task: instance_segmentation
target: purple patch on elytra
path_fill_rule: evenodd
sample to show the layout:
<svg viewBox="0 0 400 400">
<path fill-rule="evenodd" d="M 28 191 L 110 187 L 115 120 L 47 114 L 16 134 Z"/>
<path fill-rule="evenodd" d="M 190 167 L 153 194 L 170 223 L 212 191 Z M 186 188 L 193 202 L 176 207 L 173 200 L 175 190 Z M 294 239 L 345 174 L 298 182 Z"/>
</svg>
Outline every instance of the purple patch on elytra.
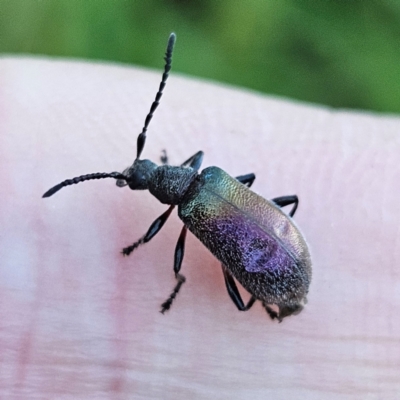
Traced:
<svg viewBox="0 0 400 400">
<path fill-rule="evenodd" d="M 265 270 L 265 265 L 267 264 L 267 260 L 265 258 L 265 253 L 261 249 L 259 250 L 254 250 L 251 255 L 249 262 L 246 264 L 245 269 L 249 272 L 261 272 L 264 268 Z"/>
<path fill-rule="evenodd" d="M 261 239 L 259 238 L 253 239 L 248 245 L 244 251 L 244 263 L 245 269 L 249 272 L 260 272 L 280 270 L 288 268 L 293 264 L 293 260 L 279 242 L 274 238 L 266 236 Z"/>
<path fill-rule="evenodd" d="M 219 246 L 224 247 L 229 239 L 229 247 L 225 253 L 233 257 L 247 271 L 253 273 L 260 273 L 267 272 L 275 274 L 293 268 L 295 262 L 291 254 L 281 241 L 270 232 L 263 229 L 253 221 L 241 216 L 236 215 L 228 218 L 214 220 L 213 223 L 214 238 L 222 238 L 221 242 Z"/>
</svg>

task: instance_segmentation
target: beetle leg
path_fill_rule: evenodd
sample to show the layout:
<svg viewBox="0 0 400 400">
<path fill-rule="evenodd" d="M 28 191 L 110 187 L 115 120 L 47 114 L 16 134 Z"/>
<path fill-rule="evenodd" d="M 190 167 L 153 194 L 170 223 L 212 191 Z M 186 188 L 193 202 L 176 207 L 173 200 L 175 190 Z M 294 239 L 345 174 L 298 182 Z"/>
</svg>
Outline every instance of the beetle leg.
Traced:
<svg viewBox="0 0 400 400">
<path fill-rule="evenodd" d="M 224 276 L 226 287 L 229 295 L 231 299 L 238 309 L 240 311 L 246 311 L 250 309 L 256 300 L 255 296 L 252 296 L 246 306 L 245 306 L 238 289 L 233 277 L 225 265 L 222 264 L 222 268 Z"/>
<path fill-rule="evenodd" d="M 197 171 L 200 167 L 203 159 L 204 153 L 203 151 L 199 151 L 196 153 L 188 159 L 183 163 L 180 165 L 183 167 L 189 166 L 190 167 Z"/>
<path fill-rule="evenodd" d="M 283 196 L 272 199 L 273 202 L 280 207 L 283 207 L 291 204 L 295 204 L 294 205 L 292 209 L 289 214 L 290 217 L 293 217 L 297 209 L 299 202 L 298 196 L 296 195 L 290 195 L 288 196 Z"/>
<path fill-rule="evenodd" d="M 168 299 L 162 304 L 161 309 L 161 314 L 168 310 L 171 306 L 173 301 L 178 293 L 181 287 L 186 280 L 184 276 L 179 273 L 183 261 L 184 253 L 185 242 L 187 230 L 186 226 L 184 226 L 179 237 L 175 250 L 174 259 L 174 269 L 176 280 L 178 281 L 172 293 Z"/>
<path fill-rule="evenodd" d="M 160 156 L 160 160 L 163 165 L 168 165 L 168 157 L 165 149 L 162 150 L 162 155 Z"/>
<path fill-rule="evenodd" d="M 168 208 L 169 209 L 156 219 L 151 225 L 146 234 L 137 241 L 131 245 L 127 247 L 123 248 L 122 253 L 125 257 L 128 255 L 140 245 L 148 242 L 159 232 L 170 215 L 175 206 L 173 205 Z"/>
<path fill-rule="evenodd" d="M 256 177 L 255 174 L 251 173 L 249 174 L 248 174 L 236 177 L 235 179 L 236 179 L 243 184 L 249 187 L 251 187 Z"/>
<path fill-rule="evenodd" d="M 184 250 L 187 231 L 187 230 L 186 226 L 184 226 L 181 231 L 175 250 L 174 259 L 174 271 L 177 275 L 180 271 L 184 255 Z"/>
</svg>

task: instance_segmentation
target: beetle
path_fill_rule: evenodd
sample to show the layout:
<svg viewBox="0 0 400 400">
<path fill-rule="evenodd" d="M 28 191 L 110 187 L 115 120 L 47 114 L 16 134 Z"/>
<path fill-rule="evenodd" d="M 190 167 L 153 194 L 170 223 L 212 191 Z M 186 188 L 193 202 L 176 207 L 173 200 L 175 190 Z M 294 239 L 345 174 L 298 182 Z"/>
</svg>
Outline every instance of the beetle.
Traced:
<svg viewBox="0 0 400 400">
<path fill-rule="evenodd" d="M 211 252 L 221 262 L 226 288 L 232 301 L 240 311 L 248 311 L 256 300 L 260 301 L 271 318 L 279 320 L 301 311 L 305 303 L 311 279 L 311 259 L 307 243 L 292 218 L 297 210 L 299 200 L 296 195 L 278 197 L 269 201 L 250 190 L 256 175 L 251 173 L 233 178 L 220 168 L 214 166 L 206 168 L 199 174 L 199 170 L 203 159 L 203 152 L 199 151 L 179 166 L 169 165 L 165 150 L 161 158 L 161 166 L 140 157 L 145 145 L 148 126 L 159 103 L 172 65 L 172 55 L 176 37 L 173 32 L 169 37 L 165 58 L 164 70 L 159 88 L 146 119 L 142 130 L 137 139 L 137 154 L 133 164 L 122 172 L 96 173 L 84 175 L 63 181 L 46 192 L 43 197 L 49 197 L 66 186 L 93 179 L 114 178 L 118 187 L 128 186 L 131 190 L 147 190 L 162 203 L 169 205 L 168 209 L 152 223 L 146 234 L 134 243 L 121 251 L 123 255 L 128 256 L 139 246 L 150 241 L 162 228 L 174 208 L 178 205 L 178 215 L 184 223 L 174 253 L 174 269 L 176 284 L 170 296 L 161 306 L 162 313 L 168 310 L 186 279 L 180 272 L 184 254 L 187 230 L 191 231 Z M 252 295 L 246 305 L 237 287 L 235 279 Z M 292 208 L 287 216 L 280 208 L 291 204 Z"/>
</svg>

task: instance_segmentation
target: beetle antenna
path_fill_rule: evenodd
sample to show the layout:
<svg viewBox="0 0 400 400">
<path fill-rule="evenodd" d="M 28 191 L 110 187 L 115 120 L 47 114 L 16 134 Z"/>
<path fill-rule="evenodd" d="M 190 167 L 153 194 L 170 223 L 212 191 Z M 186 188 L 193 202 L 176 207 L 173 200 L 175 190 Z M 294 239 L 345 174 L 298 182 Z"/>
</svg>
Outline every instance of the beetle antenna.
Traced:
<svg viewBox="0 0 400 400">
<path fill-rule="evenodd" d="M 136 159 L 139 159 L 140 156 L 145 144 L 146 138 L 146 134 L 148 126 L 153 116 L 153 115 L 159 104 L 162 94 L 164 88 L 172 65 L 172 54 L 174 46 L 176 39 L 175 33 L 171 33 L 168 40 L 167 48 L 166 53 L 164 59 L 166 63 L 164 69 L 161 82 L 157 93 L 155 99 L 152 104 L 149 112 L 145 120 L 144 126 L 142 130 L 137 139 L 137 155 Z"/>
<path fill-rule="evenodd" d="M 56 185 L 47 191 L 42 197 L 45 198 L 50 197 L 64 187 L 82 182 L 87 180 L 100 179 L 107 178 L 122 179 L 126 180 L 126 176 L 118 172 L 113 172 L 111 173 L 94 173 L 80 176 L 72 179 L 68 179 Z"/>
</svg>

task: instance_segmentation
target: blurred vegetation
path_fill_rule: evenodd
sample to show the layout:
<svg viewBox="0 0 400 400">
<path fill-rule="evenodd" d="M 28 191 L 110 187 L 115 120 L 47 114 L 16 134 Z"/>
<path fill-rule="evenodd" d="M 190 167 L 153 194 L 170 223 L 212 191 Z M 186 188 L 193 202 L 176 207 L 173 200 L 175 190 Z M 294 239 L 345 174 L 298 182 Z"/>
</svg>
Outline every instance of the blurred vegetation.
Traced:
<svg viewBox="0 0 400 400">
<path fill-rule="evenodd" d="M 250 88 L 264 92 L 337 107 L 344 107 L 400 113 L 400 0 L 135 0 L 0 0 L 0 53 L 29 53 L 90 59 L 110 60 L 161 68 L 168 33 L 175 31 L 178 37 L 178 45 L 174 57 L 174 70 Z"/>
</svg>

